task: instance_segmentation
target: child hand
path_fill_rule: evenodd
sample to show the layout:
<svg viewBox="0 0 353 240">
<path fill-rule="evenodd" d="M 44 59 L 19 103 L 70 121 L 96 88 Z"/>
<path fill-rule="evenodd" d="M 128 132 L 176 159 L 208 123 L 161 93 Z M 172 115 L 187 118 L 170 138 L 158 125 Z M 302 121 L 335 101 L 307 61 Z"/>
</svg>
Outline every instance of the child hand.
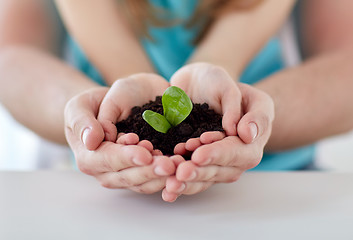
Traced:
<svg viewBox="0 0 353 240">
<path fill-rule="evenodd" d="M 227 135 L 236 135 L 236 126 L 241 116 L 241 94 L 237 85 L 227 72 L 220 67 L 205 63 L 195 63 L 183 67 L 176 72 L 172 77 L 170 83 L 184 90 L 194 103 L 208 103 L 209 107 L 216 111 L 219 114 L 223 115 L 222 122 L 223 129 L 225 130 Z"/>
<path fill-rule="evenodd" d="M 232 182 L 237 180 L 243 172 L 258 165 L 262 157 L 264 147 L 268 140 L 271 132 L 272 124 L 274 117 L 274 108 L 272 99 L 266 94 L 248 85 L 237 83 L 232 84 L 227 78 L 231 78 L 220 69 L 214 69 L 210 71 L 221 71 L 220 73 L 212 72 L 211 77 L 217 80 L 212 81 L 204 73 L 211 70 L 205 69 L 192 69 L 197 67 L 208 68 L 208 64 L 197 65 L 179 70 L 173 78 L 172 84 L 180 87 L 189 92 L 191 99 L 195 96 L 202 99 L 202 92 L 209 93 L 203 100 L 223 112 L 223 127 L 229 126 L 225 136 L 220 133 L 204 133 L 200 138 L 189 140 L 186 144 L 182 144 L 175 149 L 177 154 L 182 154 L 182 152 L 187 150 L 192 151 L 191 161 L 183 161 L 178 164 L 175 176 L 167 178 L 166 187 L 163 191 L 162 196 L 165 201 L 175 201 L 178 196 L 182 194 L 190 195 L 198 193 L 205 190 L 215 183 L 222 182 Z M 236 89 L 230 90 L 234 87 L 238 88 L 240 98 L 237 104 L 238 97 L 224 96 L 218 88 L 228 92 L 237 93 Z M 233 132 L 229 128 L 235 122 L 236 130 Z M 241 106 L 241 109 L 229 109 L 232 107 Z M 237 118 L 239 113 L 242 113 L 242 117 Z M 196 86 L 200 85 L 201 91 Z M 204 82 L 199 78 L 206 79 Z M 229 111 L 225 116 L 226 109 Z M 207 96 L 211 100 L 206 100 Z M 230 134 L 235 132 L 237 135 Z M 217 102 L 218 99 L 219 104 L 212 102 Z M 230 119 L 224 119 L 226 116 Z"/>
<path fill-rule="evenodd" d="M 120 121 L 127 118 L 130 113 L 131 108 L 135 106 L 140 106 L 152 100 L 155 100 L 156 96 L 161 96 L 165 90 L 169 87 L 169 83 L 163 78 L 158 75 L 149 73 L 141 73 L 132 75 L 126 78 L 120 79 L 114 82 L 104 98 L 100 106 L 97 119 L 101 124 L 104 130 L 105 136 L 105 140 L 115 142 L 117 139 L 117 132 L 115 124 Z"/>
</svg>

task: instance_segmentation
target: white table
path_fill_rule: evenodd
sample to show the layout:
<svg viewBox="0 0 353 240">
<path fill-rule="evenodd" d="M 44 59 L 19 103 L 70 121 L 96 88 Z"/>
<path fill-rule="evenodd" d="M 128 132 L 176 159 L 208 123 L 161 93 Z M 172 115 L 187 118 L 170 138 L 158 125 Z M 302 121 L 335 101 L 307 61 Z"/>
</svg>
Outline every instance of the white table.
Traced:
<svg viewBox="0 0 353 240">
<path fill-rule="evenodd" d="M 160 194 L 142 195 L 124 190 L 108 190 L 100 186 L 95 179 L 77 172 L 60 172 L 47 171 L 43 172 L 0 172 L 0 240 L 26 239 L 183 239 L 300 239 L 353 239 L 353 173 L 284 172 L 280 173 L 246 173 L 238 182 L 230 184 L 220 184 L 197 196 L 185 196 L 172 203 L 166 203 L 161 200 Z"/>
</svg>

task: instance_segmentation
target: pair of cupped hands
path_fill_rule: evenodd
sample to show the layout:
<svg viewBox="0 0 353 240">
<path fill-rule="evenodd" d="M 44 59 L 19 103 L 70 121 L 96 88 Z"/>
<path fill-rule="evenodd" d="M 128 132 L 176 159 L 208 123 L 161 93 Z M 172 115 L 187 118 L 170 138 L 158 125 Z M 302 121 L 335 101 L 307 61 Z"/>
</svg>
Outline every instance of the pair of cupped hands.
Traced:
<svg viewBox="0 0 353 240">
<path fill-rule="evenodd" d="M 216 183 L 226 183 L 236 181 L 243 172 L 258 165 L 261 160 L 265 145 L 270 137 L 272 122 L 274 118 L 274 108 L 272 99 L 265 93 L 251 86 L 235 82 L 223 68 L 205 63 L 195 63 L 183 67 L 174 74 L 169 83 L 157 74 L 141 73 L 117 80 L 110 88 L 104 87 L 93 88 L 74 97 L 67 104 L 65 110 L 65 132 L 67 140 L 74 153 L 78 167 L 83 173 L 94 176 L 105 188 L 123 188 L 142 193 L 150 194 L 162 190 L 163 201 L 174 202 L 181 194 L 190 195 L 204 191 Z M 141 139 L 134 133 L 117 133 L 115 123 L 127 118 L 132 107 L 141 106 L 161 95 L 171 85 L 176 86 L 184 90 L 194 103 L 206 103 L 218 113 L 223 115 L 222 122 L 224 132 L 205 132 L 198 138 L 189 139 L 186 143 L 180 143 L 175 147 L 173 156 L 166 156 L 154 148 L 151 142 Z M 182 155 L 187 152 L 192 152 L 191 161 L 185 161 Z"/>
</svg>

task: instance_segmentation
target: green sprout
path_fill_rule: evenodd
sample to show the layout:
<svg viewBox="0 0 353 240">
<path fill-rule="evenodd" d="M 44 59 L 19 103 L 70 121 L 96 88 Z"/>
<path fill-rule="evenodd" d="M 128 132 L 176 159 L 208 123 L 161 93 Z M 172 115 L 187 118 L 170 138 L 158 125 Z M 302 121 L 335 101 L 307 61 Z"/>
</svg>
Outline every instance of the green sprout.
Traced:
<svg viewBox="0 0 353 240">
<path fill-rule="evenodd" d="M 192 111 L 193 105 L 191 100 L 183 90 L 175 86 L 171 86 L 166 89 L 162 97 L 163 115 L 149 110 L 144 111 L 142 115 L 143 119 L 152 127 L 157 131 L 163 133 L 167 133 L 170 128 L 176 126 L 186 119 Z"/>
</svg>

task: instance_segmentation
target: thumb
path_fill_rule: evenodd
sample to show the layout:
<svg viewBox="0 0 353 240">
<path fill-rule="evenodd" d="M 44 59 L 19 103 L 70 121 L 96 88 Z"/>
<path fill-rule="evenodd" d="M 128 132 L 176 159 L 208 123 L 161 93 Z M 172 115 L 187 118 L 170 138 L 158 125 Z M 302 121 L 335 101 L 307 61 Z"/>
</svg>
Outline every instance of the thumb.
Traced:
<svg viewBox="0 0 353 240">
<path fill-rule="evenodd" d="M 272 127 L 272 122 L 274 118 L 274 108 L 272 99 L 266 94 L 258 90 L 253 87 L 242 84 L 243 85 L 239 85 L 242 92 L 243 102 L 243 106 L 246 111 L 244 115 L 240 120 L 237 127 L 238 134 L 242 141 L 248 144 L 258 140 L 256 139 L 263 139 L 265 143 L 270 136 Z"/>
<path fill-rule="evenodd" d="M 237 88 L 230 88 L 223 92 L 224 93 L 221 100 L 223 116 L 222 121 L 222 126 L 228 136 L 235 136 L 237 132 L 237 131 L 236 127 L 241 116 L 241 94 L 238 90 Z"/>
<path fill-rule="evenodd" d="M 78 124 L 78 129 L 74 130 L 73 133 L 74 135 L 79 136 L 81 141 L 88 150 L 96 150 L 103 141 L 104 139 L 104 133 L 103 129 L 99 123 L 93 118 L 89 119 L 88 119 L 86 115 L 85 119 L 86 121 Z"/>
<path fill-rule="evenodd" d="M 102 127 L 95 117 L 99 105 L 97 101 L 91 102 L 92 98 L 87 96 L 89 94 L 84 94 L 70 100 L 66 105 L 65 110 L 65 132 L 67 140 L 69 144 L 73 149 L 78 148 L 83 145 L 89 150 L 96 150 L 102 142 L 104 138 L 104 132 Z"/>
</svg>

